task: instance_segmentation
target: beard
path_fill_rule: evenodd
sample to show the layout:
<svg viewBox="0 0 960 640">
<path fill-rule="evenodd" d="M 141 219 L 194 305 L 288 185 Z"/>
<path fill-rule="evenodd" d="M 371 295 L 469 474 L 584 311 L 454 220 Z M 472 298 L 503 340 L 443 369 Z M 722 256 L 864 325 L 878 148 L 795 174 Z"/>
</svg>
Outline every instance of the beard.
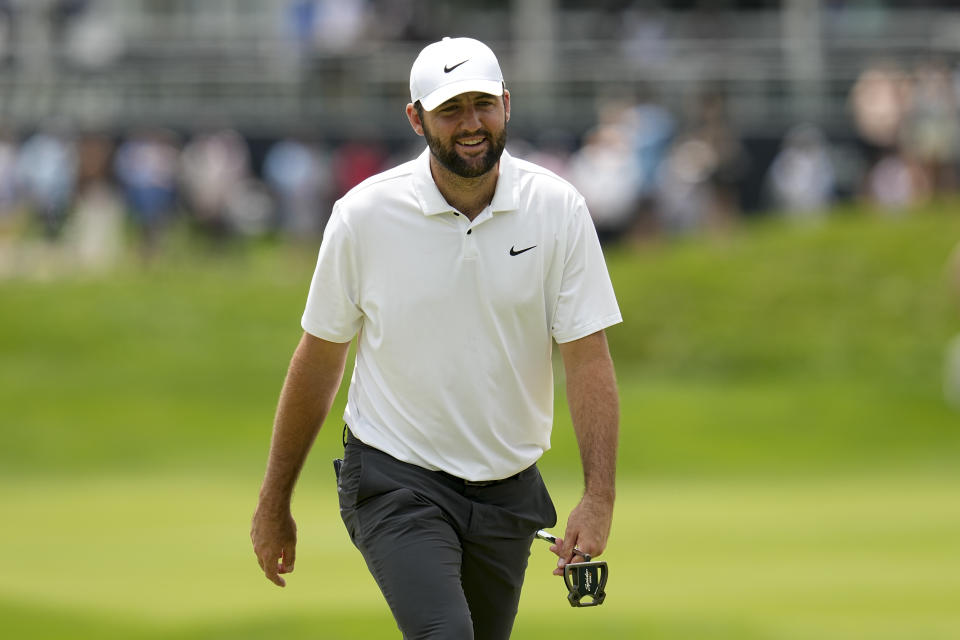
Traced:
<svg viewBox="0 0 960 640">
<path fill-rule="evenodd" d="M 506 134 L 506 126 L 495 136 L 485 129 L 479 130 L 476 135 L 484 136 L 490 143 L 488 151 L 480 157 L 468 160 L 463 158 L 457 153 L 454 142 L 450 141 L 445 142 L 432 135 L 424 122 L 423 125 L 424 136 L 431 152 L 442 166 L 453 173 L 464 178 L 476 178 L 489 172 L 498 162 L 505 148 Z"/>
</svg>

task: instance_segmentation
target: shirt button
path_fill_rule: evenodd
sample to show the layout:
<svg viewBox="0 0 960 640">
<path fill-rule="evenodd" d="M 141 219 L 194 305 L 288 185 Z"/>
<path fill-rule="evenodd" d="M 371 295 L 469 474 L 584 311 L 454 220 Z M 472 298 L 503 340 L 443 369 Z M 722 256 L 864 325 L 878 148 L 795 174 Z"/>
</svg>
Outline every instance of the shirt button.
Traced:
<svg viewBox="0 0 960 640">
<path fill-rule="evenodd" d="M 468 235 L 470 235 L 472 233 L 472 229 L 468 229 L 467 234 Z"/>
</svg>

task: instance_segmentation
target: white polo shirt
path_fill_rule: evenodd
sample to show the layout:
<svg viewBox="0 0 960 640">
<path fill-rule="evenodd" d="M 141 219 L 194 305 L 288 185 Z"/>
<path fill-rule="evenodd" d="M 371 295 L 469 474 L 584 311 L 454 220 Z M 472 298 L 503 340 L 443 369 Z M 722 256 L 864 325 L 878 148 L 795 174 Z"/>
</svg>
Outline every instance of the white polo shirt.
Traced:
<svg viewBox="0 0 960 640">
<path fill-rule="evenodd" d="M 549 448 L 553 417 L 552 341 L 570 342 L 622 321 L 593 224 L 581 195 L 567 182 L 537 165 L 502 154 L 498 182 L 492 203 L 471 222 L 447 203 L 431 178 L 428 149 L 416 159 L 364 181 L 336 202 L 323 238 L 302 321 L 303 330 L 321 339 L 343 343 L 360 334 L 344 419 L 358 439 L 405 462 L 477 482 L 508 477 L 532 465 Z"/>
</svg>

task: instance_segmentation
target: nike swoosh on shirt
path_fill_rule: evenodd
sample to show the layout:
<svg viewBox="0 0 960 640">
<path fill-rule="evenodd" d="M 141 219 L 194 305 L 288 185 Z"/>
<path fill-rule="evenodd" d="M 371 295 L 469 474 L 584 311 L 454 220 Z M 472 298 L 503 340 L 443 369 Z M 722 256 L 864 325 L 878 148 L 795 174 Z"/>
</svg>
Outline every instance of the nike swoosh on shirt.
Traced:
<svg viewBox="0 0 960 640">
<path fill-rule="evenodd" d="M 536 247 L 536 245 L 534 245 L 520 250 L 516 250 L 515 247 L 511 247 L 509 254 L 513 256 L 519 255 Z"/>
<path fill-rule="evenodd" d="M 454 65 L 450 66 L 446 66 L 444 67 L 444 71 L 445 73 L 449 73 L 455 69 L 463 64 L 465 64 L 470 59 L 466 59 Z"/>
</svg>

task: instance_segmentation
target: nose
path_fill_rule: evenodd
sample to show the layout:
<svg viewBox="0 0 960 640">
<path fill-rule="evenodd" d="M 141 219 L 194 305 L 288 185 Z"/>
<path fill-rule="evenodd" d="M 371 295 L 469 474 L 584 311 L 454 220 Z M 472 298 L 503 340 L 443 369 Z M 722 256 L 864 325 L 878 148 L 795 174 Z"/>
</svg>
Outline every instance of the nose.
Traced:
<svg viewBox="0 0 960 640">
<path fill-rule="evenodd" d="M 480 118 L 480 114 L 474 105 L 468 105 L 463 111 L 463 125 L 467 130 L 474 131 L 481 128 L 482 124 Z"/>
</svg>

